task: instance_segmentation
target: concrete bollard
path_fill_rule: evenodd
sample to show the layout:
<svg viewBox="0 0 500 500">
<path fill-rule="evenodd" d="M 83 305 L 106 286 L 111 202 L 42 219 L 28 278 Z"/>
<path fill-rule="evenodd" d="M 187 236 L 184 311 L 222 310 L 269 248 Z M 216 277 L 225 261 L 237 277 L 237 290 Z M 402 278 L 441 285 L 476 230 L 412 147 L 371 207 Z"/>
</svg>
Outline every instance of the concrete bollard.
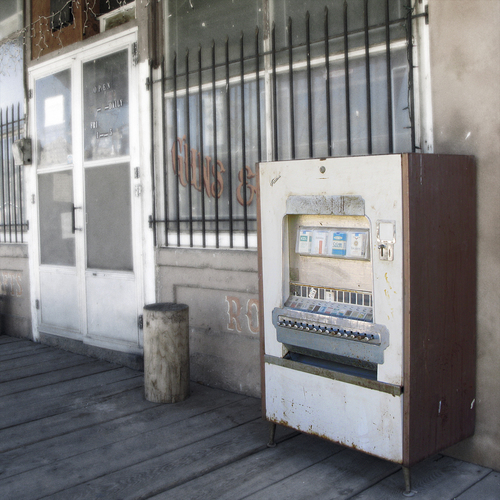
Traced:
<svg viewBox="0 0 500 500">
<path fill-rule="evenodd" d="M 189 341 L 189 308 L 186 304 L 164 303 L 157 303 L 144 306 L 143 316 L 144 326 L 144 375 L 145 397 L 148 401 L 159 403 L 172 403 L 184 401 L 190 394 Z"/>
</svg>

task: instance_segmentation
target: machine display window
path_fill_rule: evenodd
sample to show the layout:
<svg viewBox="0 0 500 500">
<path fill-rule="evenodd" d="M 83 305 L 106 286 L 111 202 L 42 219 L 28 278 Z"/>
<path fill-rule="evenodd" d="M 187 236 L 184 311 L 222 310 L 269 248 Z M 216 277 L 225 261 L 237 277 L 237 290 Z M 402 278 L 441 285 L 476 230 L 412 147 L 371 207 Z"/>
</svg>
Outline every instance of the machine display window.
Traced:
<svg viewBox="0 0 500 500">
<path fill-rule="evenodd" d="M 319 256 L 346 259 L 358 259 L 365 260 L 369 259 L 369 235 L 367 230 L 340 228 L 305 227 L 299 226 L 297 233 L 295 252 L 301 255 Z"/>
</svg>

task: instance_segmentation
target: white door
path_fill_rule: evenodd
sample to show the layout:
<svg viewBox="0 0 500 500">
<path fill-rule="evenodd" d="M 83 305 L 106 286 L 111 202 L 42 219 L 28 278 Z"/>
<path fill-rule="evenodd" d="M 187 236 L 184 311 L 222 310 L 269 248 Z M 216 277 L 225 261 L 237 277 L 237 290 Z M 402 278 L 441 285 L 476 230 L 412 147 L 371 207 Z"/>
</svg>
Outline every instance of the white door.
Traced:
<svg viewBox="0 0 500 500">
<path fill-rule="evenodd" d="M 32 73 L 34 92 L 34 128 L 37 195 L 34 200 L 38 210 L 38 220 L 34 228 L 38 245 L 35 257 L 38 293 L 37 304 L 38 331 L 72 338 L 103 347 L 129 352 L 140 352 L 140 335 L 138 319 L 143 303 L 141 280 L 141 220 L 140 187 L 138 183 L 138 102 L 131 90 L 137 86 L 136 70 L 132 62 L 132 47 L 135 38 L 128 37 L 69 56 L 59 62 L 58 70 L 47 74 L 48 70 Z"/>
</svg>

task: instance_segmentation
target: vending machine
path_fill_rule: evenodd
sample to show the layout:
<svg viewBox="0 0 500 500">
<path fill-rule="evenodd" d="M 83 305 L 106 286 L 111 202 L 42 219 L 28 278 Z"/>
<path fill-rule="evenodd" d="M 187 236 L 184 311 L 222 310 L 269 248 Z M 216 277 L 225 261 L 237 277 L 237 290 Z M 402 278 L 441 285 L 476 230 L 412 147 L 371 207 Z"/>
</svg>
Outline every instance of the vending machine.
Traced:
<svg viewBox="0 0 500 500">
<path fill-rule="evenodd" d="M 262 357 L 262 396 L 264 417 L 274 424 L 287 426 L 403 465 L 409 492 L 409 469 L 413 464 L 473 434 L 475 413 L 476 223 L 475 166 L 472 156 L 403 154 L 259 163 L 259 255 Z"/>
</svg>

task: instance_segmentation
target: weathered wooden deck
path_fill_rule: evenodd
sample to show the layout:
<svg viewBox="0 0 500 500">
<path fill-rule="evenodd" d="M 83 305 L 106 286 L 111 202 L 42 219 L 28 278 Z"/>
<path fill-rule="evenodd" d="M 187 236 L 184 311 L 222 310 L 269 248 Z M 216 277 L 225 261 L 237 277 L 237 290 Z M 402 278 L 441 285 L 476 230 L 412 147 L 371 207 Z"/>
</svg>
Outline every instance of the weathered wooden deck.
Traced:
<svg viewBox="0 0 500 500">
<path fill-rule="evenodd" d="M 193 384 L 191 397 L 184 402 L 172 405 L 151 404 L 143 398 L 143 374 L 126 368 L 12 337 L 0 335 L 0 499 L 130 499 L 135 498 L 174 499 L 355 499 L 403 499 L 404 481 L 400 466 L 321 440 L 280 428 L 277 435 L 279 443 L 276 448 L 267 448 L 268 426 L 260 417 L 260 400 Z M 413 487 L 416 499 L 500 500 L 500 473 L 476 465 L 437 455 L 412 468 Z"/>
</svg>

